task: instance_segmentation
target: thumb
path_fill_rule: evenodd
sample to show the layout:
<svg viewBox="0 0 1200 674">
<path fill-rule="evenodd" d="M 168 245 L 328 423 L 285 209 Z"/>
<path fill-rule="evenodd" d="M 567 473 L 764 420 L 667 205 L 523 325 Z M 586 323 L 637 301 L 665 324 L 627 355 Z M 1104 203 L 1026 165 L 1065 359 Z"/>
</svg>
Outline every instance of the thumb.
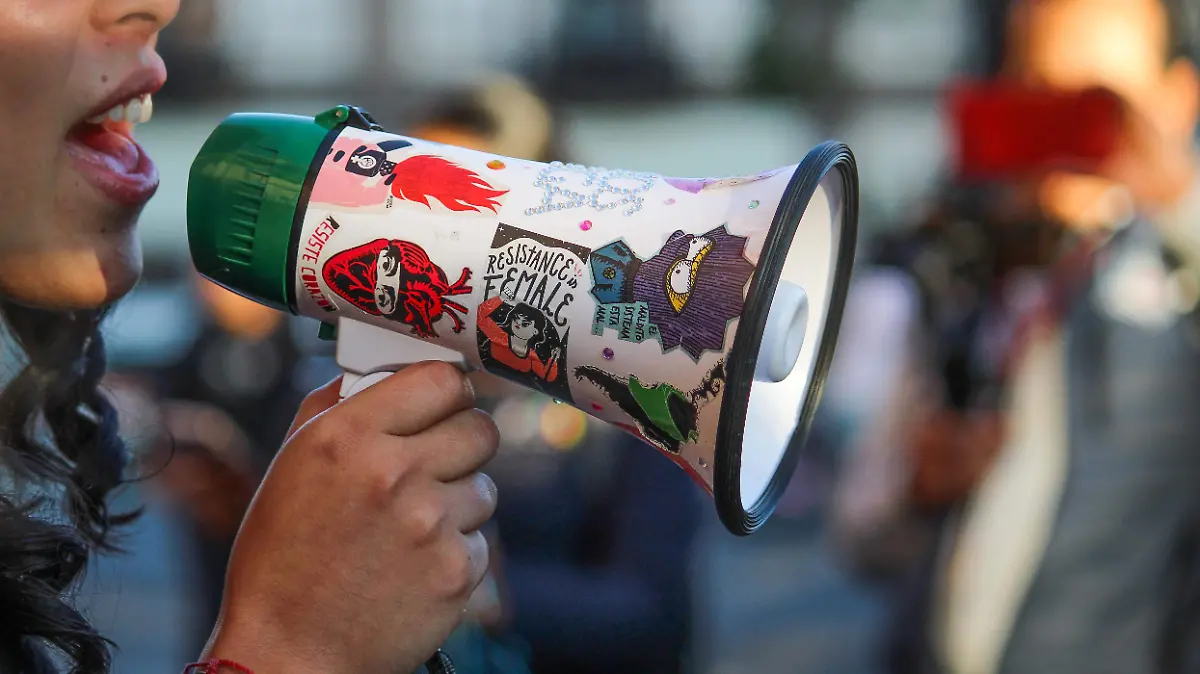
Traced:
<svg viewBox="0 0 1200 674">
<path fill-rule="evenodd" d="M 340 390 L 343 377 L 339 375 L 328 383 L 310 393 L 301 404 L 294 420 L 285 437 L 285 442 L 291 438 L 293 434 L 315 417 L 337 404 L 340 399 Z"/>
</svg>

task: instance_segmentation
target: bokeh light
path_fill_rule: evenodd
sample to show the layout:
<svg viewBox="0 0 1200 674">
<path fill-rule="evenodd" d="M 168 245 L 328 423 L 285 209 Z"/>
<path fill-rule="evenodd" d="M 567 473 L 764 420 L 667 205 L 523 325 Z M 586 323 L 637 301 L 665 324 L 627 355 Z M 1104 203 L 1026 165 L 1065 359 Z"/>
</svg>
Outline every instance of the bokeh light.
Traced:
<svg viewBox="0 0 1200 674">
<path fill-rule="evenodd" d="M 539 426 L 543 440 L 553 448 L 562 451 L 569 451 L 581 443 L 586 436 L 587 430 L 587 415 L 575 408 L 565 404 L 547 403 L 542 407 Z"/>
<path fill-rule="evenodd" d="M 493 412 L 493 418 L 499 430 L 503 443 L 507 445 L 525 445 L 535 439 L 537 433 L 539 405 L 526 396 L 517 395 L 504 398 L 498 402 Z"/>
</svg>

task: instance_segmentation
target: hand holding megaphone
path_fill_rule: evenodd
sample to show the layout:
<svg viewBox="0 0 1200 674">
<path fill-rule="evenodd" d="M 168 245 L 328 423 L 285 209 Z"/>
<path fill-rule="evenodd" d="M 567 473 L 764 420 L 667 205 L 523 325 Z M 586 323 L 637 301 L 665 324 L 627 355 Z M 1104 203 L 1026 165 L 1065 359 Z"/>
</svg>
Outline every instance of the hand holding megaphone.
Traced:
<svg viewBox="0 0 1200 674">
<path fill-rule="evenodd" d="M 478 471 L 496 452 L 499 434 L 487 414 L 474 409 L 474 395 L 462 371 L 436 362 L 409 367 L 340 403 L 338 381 L 313 393 L 303 404 L 288 439 L 269 472 L 242 524 L 230 563 L 221 619 L 206 656 L 234 660 L 262 672 L 414 672 L 454 630 L 488 567 L 489 549 L 480 529 L 492 515 L 497 497 L 493 483 Z"/>
</svg>

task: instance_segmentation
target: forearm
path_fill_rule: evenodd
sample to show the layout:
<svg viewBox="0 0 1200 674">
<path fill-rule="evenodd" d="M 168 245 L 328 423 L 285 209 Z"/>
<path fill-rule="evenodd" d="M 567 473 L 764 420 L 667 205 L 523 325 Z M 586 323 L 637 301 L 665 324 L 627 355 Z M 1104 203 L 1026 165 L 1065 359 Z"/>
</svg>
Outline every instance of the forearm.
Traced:
<svg viewBox="0 0 1200 674">
<path fill-rule="evenodd" d="M 318 649 L 305 650 L 303 646 L 296 648 L 285 640 L 271 636 L 268 630 L 255 630 L 218 624 L 217 629 L 204 652 L 198 660 L 221 659 L 236 662 L 256 672 L 287 672 L 291 674 L 356 674 L 348 669 L 347 664 L 325 659 L 325 655 Z"/>
</svg>

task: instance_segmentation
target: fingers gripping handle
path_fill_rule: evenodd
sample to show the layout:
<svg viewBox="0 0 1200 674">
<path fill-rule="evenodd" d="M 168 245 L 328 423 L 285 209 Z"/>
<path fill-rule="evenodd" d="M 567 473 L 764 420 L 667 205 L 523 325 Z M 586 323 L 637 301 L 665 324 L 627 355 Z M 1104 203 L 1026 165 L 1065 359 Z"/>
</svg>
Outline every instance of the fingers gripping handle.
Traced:
<svg viewBox="0 0 1200 674">
<path fill-rule="evenodd" d="M 470 369 L 460 353 L 368 324 L 339 318 L 336 357 L 338 364 L 344 372 L 339 398 L 344 399 L 367 388 L 406 366 L 420 362 L 438 360 L 453 363 L 465 372 Z M 448 656 L 440 648 L 425 664 L 425 670 L 431 674 L 454 674 L 456 670 Z"/>
<path fill-rule="evenodd" d="M 438 360 L 454 364 L 465 372 L 470 369 L 462 355 L 458 352 L 369 324 L 341 318 L 338 324 L 336 355 L 337 362 L 344 372 L 339 398 L 344 399 L 374 384 L 406 366 L 420 362 Z"/>
</svg>

